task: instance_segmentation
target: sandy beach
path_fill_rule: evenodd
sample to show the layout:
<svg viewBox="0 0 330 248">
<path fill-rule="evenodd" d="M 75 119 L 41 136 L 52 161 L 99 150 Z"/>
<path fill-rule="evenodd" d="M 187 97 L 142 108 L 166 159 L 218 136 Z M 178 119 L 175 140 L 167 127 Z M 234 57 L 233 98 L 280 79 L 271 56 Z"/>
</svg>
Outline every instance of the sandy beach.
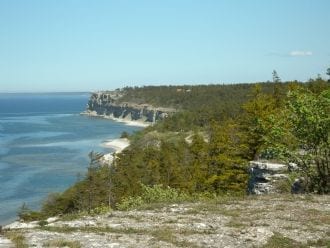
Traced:
<svg viewBox="0 0 330 248">
<path fill-rule="evenodd" d="M 110 140 L 103 142 L 102 145 L 104 147 L 110 148 L 115 150 L 114 153 L 108 153 L 104 154 L 102 158 L 101 159 L 101 163 L 106 164 L 110 164 L 113 162 L 114 158 L 114 154 L 120 153 L 121 151 L 130 145 L 130 143 L 128 139 L 126 138 L 117 138 L 119 139 Z"/>
<path fill-rule="evenodd" d="M 87 111 L 89 110 L 82 112 L 81 115 L 86 115 L 88 116 L 102 118 L 111 120 L 125 124 L 131 126 L 146 127 L 152 125 L 152 123 L 146 122 L 142 120 L 138 121 L 129 120 L 128 118 L 116 118 L 111 115 L 100 115 L 95 111 Z M 104 141 L 101 145 L 108 148 L 113 149 L 115 154 L 119 153 L 131 144 L 127 138 L 119 138 L 117 139 Z M 104 164 L 111 164 L 114 158 L 113 153 L 105 153 L 101 160 Z"/>
<path fill-rule="evenodd" d="M 102 143 L 102 146 L 116 150 L 115 151 L 115 153 L 119 153 L 124 149 L 130 145 L 130 143 L 128 139 L 126 138 L 118 138 L 120 139 L 109 140 Z"/>
</svg>

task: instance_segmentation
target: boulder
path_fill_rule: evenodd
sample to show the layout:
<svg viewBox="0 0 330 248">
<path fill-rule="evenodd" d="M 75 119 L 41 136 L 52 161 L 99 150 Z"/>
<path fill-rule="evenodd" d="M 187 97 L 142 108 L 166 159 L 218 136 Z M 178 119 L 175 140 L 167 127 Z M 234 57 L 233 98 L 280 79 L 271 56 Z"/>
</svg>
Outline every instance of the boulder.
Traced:
<svg viewBox="0 0 330 248">
<path fill-rule="evenodd" d="M 301 194 L 305 193 L 305 179 L 302 177 L 300 178 L 295 179 L 295 180 L 291 187 L 291 193 L 294 194 Z"/>
<path fill-rule="evenodd" d="M 289 179 L 287 174 L 289 173 L 289 166 L 285 164 L 267 162 L 257 161 L 250 161 L 249 166 L 249 177 L 248 190 L 250 194 L 257 194 L 257 195 L 261 194 L 278 193 L 281 191 L 277 186 L 282 182 L 288 182 Z"/>
</svg>

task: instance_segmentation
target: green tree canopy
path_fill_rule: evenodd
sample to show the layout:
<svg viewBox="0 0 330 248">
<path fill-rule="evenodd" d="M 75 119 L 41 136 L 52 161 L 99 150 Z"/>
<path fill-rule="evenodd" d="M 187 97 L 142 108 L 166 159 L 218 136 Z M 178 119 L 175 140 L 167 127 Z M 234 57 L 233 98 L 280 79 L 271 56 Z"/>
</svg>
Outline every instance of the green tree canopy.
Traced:
<svg viewBox="0 0 330 248">
<path fill-rule="evenodd" d="M 316 191 L 320 193 L 329 193 L 329 176 L 330 146 L 329 142 L 330 122 L 330 90 L 328 89 L 323 91 L 319 94 L 315 94 L 308 90 L 299 88 L 288 93 L 288 100 L 287 107 L 283 109 L 281 114 L 274 119 L 274 124 L 269 133 L 272 148 L 281 156 L 289 162 L 293 162 L 297 164 L 302 174 L 307 182 L 307 190 L 312 192 Z"/>
</svg>

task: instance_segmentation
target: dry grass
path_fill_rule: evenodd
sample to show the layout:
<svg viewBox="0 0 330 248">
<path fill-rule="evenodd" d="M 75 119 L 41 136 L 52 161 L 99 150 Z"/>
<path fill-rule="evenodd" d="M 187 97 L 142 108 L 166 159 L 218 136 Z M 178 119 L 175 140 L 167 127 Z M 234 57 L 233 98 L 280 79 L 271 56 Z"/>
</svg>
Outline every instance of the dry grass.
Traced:
<svg viewBox="0 0 330 248">
<path fill-rule="evenodd" d="M 42 245 L 45 247 L 52 247 L 56 248 L 59 247 L 76 248 L 81 248 L 81 244 L 77 241 L 70 241 L 62 239 L 58 239 L 56 240 L 52 240 L 47 242 Z"/>
<path fill-rule="evenodd" d="M 28 246 L 25 239 L 24 235 L 20 232 L 16 231 L 6 231 L 8 232 L 4 232 L 4 235 L 14 243 L 15 247 L 16 248 L 28 248 Z"/>
</svg>

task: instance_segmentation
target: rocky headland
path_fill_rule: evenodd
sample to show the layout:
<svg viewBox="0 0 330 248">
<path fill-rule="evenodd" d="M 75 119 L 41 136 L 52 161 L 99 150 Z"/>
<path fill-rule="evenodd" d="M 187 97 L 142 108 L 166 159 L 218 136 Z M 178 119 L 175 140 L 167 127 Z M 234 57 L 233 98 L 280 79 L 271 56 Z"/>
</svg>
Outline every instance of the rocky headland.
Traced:
<svg viewBox="0 0 330 248">
<path fill-rule="evenodd" d="M 114 91 L 103 91 L 92 93 L 87 105 L 86 110 L 83 114 L 91 116 L 102 117 L 125 122 L 132 125 L 139 125 L 146 126 L 154 123 L 167 117 L 173 113 L 177 110 L 170 108 L 158 107 L 154 107 L 151 105 L 146 103 L 124 102 L 121 99 L 125 93 L 119 90 Z"/>
</svg>

